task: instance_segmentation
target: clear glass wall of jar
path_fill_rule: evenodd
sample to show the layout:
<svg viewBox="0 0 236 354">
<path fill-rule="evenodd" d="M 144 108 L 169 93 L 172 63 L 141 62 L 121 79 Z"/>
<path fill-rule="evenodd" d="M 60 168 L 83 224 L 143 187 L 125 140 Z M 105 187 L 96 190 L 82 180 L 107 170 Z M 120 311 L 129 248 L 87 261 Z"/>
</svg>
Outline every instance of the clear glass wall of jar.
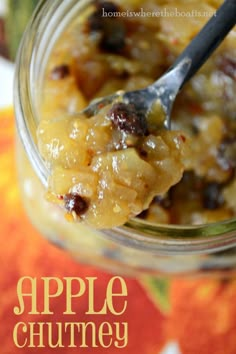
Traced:
<svg viewBox="0 0 236 354">
<path fill-rule="evenodd" d="M 46 62 L 56 40 L 67 24 L 86 9 L 89 1 L 79 0 L 41 1 L 25 34 L 19 51 L 16 65 L 15 96 L 15 112 L 18 135 L 17 140 L 17 165 L 22 197 L 26 210 L 32 222 L 39 231 L 52 242 L 62 247 L 80 261 L 97 265 L 110 270 L 127 274 L 147 273 L 159 275 L 193 274 L 204 271 L 213 273 L 226 272 L 230 275 L 236 268 L 236 220 L 232 219 L 217 223 L 199 226 L 167 226 L 151 224 L 140 219 L 130 220 L 126 225 L 111 230 L 97 231 L 80 224 L 67 223 L 63 215 L 63 211 L 58 207 L 47 202 L 45 198 L 45 190 L 47 169 L 38 152 L 35 133 L 39 119 L 38 108 L 41 88 Z"/>
</svg>

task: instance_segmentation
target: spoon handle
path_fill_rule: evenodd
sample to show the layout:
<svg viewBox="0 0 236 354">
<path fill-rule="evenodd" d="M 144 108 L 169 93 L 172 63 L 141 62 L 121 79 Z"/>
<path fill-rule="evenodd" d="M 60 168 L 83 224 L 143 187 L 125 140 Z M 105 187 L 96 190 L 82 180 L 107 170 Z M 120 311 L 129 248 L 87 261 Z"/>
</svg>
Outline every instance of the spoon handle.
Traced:
<svg viewBox="0 0 236 354">
<path fill-rule="evenodd" d="M 191 62 L 185 75 L 182 82 L 181 87 L 191 78 L 204 63 L 212 53 L 223 40 L 228 33 L 236 23 L 236 0 L 226 0 L 198 34 L 185 49 L 179 57 L 177 58 L 172 67 L 173 70 L 176 66 L 184 60 L 189 59 Z"/>
</svg>

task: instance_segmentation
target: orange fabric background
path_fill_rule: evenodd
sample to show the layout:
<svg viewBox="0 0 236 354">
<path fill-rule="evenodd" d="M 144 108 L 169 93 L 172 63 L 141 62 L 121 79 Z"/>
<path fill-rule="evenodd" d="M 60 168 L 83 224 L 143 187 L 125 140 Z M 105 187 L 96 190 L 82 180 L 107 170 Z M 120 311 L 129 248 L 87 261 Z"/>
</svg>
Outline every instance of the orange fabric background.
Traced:
<svg viewBox="0 0 236 354">
<path fill-rule="evenodd" d="M 47 242 L 29 223 L 21 204 L 15 171 L 14 150 L 14 126 L 12 109 L 4 111 L 0 112 L 0 164 L 1 168 L 0 179 L 1 210 L 0 217 L 0 262 L 1 266 L 0 275 L 0 354 L 30 353 L 39 352 L 47 354 L 52 352 L 63 353 L 102 353 L 106 352 L 103 348 L 73 349 L 69 348 L 53 349 L 44 348 L 38 349 L 27 348 L 19 349 L 13 344 L 12 333 L 15 324 L 20 321 L 43 321 L 64 322 L 69 320 L 61 314 L 66 298 L 62 296 L 53 302 L 54 315 L 28 315 L 16 316 L 12 309 L 18 304 L 16 290 L 16 286 L 19 278 L 26 275 L 36 277 L 39 281 L 42 276 L 52 276 L 62 278 L 68 276 L 86 277 L 91 276 L 98 277 L 96 292 L 96 302 L 99 306 L 103 300 L 107 282 L 113 276 L 98 269 L 76 263 L 66 253 Z M 218 280 L 202 279 L 194 280 L 176 279 L 171 281 L 169 297 L 171 308 L 169 314 L 164 314 L 151 299 L 149 290 L 143 287 L 138 279 L 125 278 L 128 289 L 128 305 L 126 313 L 119 317 L 119 321 L 127 321 L 129 325 L 129 339 L 128 346 L 122 350 L 111 347 L 107 352 L 113 354 L 119 353 L 128 354 L 158 354 L 170 340 L 178 341 L 182 354 L 236 354 L 236 280 Z M 76 306 L 77 315 L 69 317 L 71 322 L 91 320 L 98 324 L 105 319 L 100 316 L 96 316 L 92 319 L 85 315 L 87 300 L 84 296 Z M 38 290 L 38 303 L 42 304 L 42 285 Z M 105 320 L 111 322 L 118 321 L 115 317 L 111 315 Z"/>
</svg>

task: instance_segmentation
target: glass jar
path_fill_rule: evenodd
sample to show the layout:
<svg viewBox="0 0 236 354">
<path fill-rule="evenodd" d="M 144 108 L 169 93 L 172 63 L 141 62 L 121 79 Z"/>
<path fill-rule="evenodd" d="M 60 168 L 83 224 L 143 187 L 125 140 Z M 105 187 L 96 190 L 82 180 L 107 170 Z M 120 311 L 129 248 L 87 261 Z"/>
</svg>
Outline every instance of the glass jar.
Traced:
<svg viewBox="0 0 236 354">
<path fill-rule="evenodd" d="M 17 165 L 23 202 L 30 219 L 37 229 L 52 242 L 63 248 L 80 261 L 97 265 L 115 272 L 134 275 L 140 273 L 146 273 L 158 275 L 195 274 L 199 272 L 221 273 L 226 271 L 230 275 L 236 267 L 236 220 L 232 219 L 207 225 L 195 226 L 156 225 L 137 218 L 129 221 L 126 225 L 109 230 L 93 230 L 83 225 L 69 222 L 65 220 L 62 209 L 46 201 L 45 196 L 45 190 L 47 182 L 47 169 L 39 154 L 36 141 L 36 130 L 39 120 L 39 101 L 45 67 L 49 56 L 55 42 L 65 27 L 77 16 L 85 10 L 90 1 L 85 0 L 64 0 L 48 1 L 44 0 L 40 2 L 26 31 L 21 44 L 16 65 L 15 91 L 14 93 L 16 122 L 18 134 L 17 143 Z"/>
</svg>

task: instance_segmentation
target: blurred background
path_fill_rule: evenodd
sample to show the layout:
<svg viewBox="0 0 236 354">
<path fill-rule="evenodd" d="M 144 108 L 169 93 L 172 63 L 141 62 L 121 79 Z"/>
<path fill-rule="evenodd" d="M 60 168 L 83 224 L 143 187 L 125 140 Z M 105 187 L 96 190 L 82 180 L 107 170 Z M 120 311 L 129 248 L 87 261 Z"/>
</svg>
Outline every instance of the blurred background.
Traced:
<svg viewBox="0 0 236 354">
<path fill-rule="evenodd" d="M 27 23 L 35 7 L 39 0 L 22 0 L 24 1 L 16 0 L 0 0 L 0 55 L 14 61 L 20 40 L 20 39 Z"/>
</svg>

